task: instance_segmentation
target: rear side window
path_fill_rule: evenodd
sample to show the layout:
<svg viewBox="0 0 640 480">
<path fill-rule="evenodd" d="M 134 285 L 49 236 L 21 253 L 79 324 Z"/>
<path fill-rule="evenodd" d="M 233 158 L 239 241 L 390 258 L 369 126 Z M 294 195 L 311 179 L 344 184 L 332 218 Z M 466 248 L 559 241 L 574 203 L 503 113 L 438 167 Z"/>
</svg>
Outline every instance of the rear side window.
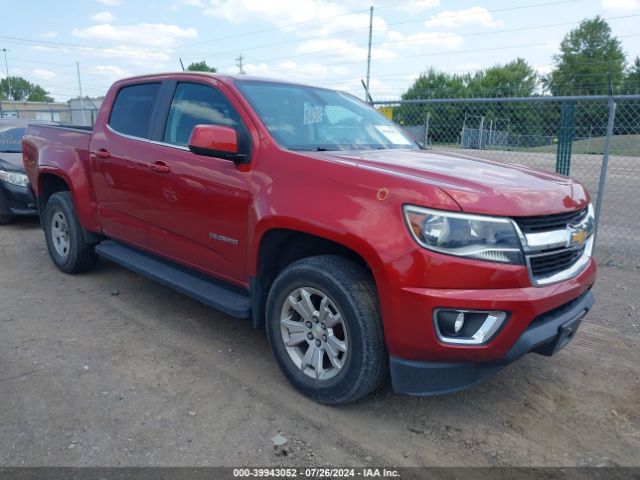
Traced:
<svg viewBox="0 0 640 480">
<path fill-rule="evenodd" d="M 212 124 L 238 127 L 240 122 L 237 114 L 224 95 L 218 90 L 206 85 L 191 83 L 179 83 L 176 89 L 167 120 L 164 136 L 164 142 L 175 145 L 186 146 L 194 127 L 199 124 Z"/>
<path fill-rule="evenodd" d="M 153 109 L 160 87 L 160 83 L 149 83 L 129 86 L 122 88 L 118 93 L 113 105 L 109 121 L 110 127 L 117 132 L 132 136 L 143 138 L 147 138 Z"/>
</svg>

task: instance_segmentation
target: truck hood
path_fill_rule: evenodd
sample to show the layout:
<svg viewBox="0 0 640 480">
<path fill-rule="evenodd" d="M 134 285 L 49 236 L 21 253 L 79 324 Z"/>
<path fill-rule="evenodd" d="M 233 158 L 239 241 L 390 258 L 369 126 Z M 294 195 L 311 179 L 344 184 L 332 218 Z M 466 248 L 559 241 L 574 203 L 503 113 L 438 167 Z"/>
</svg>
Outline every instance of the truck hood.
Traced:
<svg viewBox="0 0 640 480">
<path fill-rule="evenodd" d="M 0 152 L 0 168 L 7 170 L 15 171 L 20 172 L 24 172 L 24 169 L 22 161 L 22 153 L 14 153 Z"/>
<path fill-rule="evenodd" d="M 512 216 L 528 216 L 543 215 L 575 210 L 586 206 L 589 201 L 589 195 L 581 184 L 565 176 L 509 163 L 486 160 L 458 154 L 405 150 L 366 150 L 343 152 L 318 152 L 311 155 L 327 159 L 351 162 L 361 168 L 378 170 L 391 175 L 400 176 L 442 189 L 466 212 L 495 215 Z"/>
</svg>

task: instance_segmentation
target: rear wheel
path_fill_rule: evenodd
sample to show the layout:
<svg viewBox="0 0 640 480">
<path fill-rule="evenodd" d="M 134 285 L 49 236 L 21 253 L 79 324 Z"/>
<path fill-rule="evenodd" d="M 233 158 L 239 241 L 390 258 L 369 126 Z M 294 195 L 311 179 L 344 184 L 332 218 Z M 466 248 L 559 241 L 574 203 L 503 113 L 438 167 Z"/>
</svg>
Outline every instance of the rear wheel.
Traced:
<svg viewBox="0 0 640 480">
<path fill-rule="evenodd" d="M 379 312 L 375 286 L 368 272 L 354 262 L 338 256 L 317 256 L 298 261 L 289 266 L 278 276 L 271 289 L 267 303 L 267 332 L 272 350 L 286 377 L 302 393 L 321 403 L 337 405 L 352 402 L 362 398 L 377 388 L 386 377 L 387 358 Z"/>
<path fill-rule="evenodd" d="M 13 219 L 14 218 L 10 215 L 0 214 L 0 225 L 6 225 L 12 223 Z"/>
<path fill-rule="evenodd" d="M 50 256 L 55 264 L 61 271 L 72 274 L 87 271 L 95 266 L 97 259 L 93 244 L 87 243 L 84 238 L 83 231 L 78 219 L 70 192 L 56 192 L 47 202 L 43 216 L 45 235 Z"/>
</svg>

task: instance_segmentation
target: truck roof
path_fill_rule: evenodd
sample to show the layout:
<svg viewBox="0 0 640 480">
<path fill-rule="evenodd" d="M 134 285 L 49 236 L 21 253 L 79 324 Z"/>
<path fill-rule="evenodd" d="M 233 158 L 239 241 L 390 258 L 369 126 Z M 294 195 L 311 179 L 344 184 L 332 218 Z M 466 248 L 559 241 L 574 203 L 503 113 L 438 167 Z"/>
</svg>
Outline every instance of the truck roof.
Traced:
<svg viewBox="0 0 640 480">
<path fill-rule="evenodd" d="M 120 79 L 115 83 L 125 82 L 133 80 L 155 79 L 162 77 L 200 76 L 202 76 L 216 79 L 226 83 L 237 80 L 246 80 L 266 82 L 290 84 L 293 85 L 306 85 L 299 82 L 294 82 L 282 79 L 236 74 L 223 74 L 207 72 L 189 71 L 177 71 L 173 72 L 167 72 L 139 75 Z"/>
</svg>

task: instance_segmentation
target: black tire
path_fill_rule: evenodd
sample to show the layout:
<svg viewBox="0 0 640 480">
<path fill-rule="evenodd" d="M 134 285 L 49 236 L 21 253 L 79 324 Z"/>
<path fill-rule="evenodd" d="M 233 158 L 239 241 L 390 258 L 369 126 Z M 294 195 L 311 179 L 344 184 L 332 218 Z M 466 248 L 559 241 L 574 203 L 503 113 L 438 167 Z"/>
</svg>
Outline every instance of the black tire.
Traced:
<svg viewBox="0 0 640 480">
<path fill-rule="evenodd" d="M 323 255 L 300 260 L 290 265 L 280 273 L 271 287 L 267 302 L 267 334 L 273 354 L 286 377 L 300 392 L 318 402 L 330 405 L 342 405 L 356 401 L 368 395 L 380 386 L 388 376 L 388 360 L 379 310 L 376 288 L 370 273 L 354 262 L 339 256 Z M 281 314 L 290 294 L 303 286 L 316 290 L 327 296 L 339 312 L 348 336 L 348 352 L 345 356 L 343 365 L 332 378 L 319 380 L 304 373 L 302 368 L 296 365 L 287 350 L 280 326 Z M 331 363 L 322 354 L 325 362 L 332 369 Z"/>
<path fill-rule="evenodd" d="M 54 263 L 61 271 L 71 274 L 81 273 L 90 270 L 96 265 L 97 255 L 94 250 L 95 245 L 85 241 L 83 231 L 76 213 L 71 193 L 66 191 L 53 194 L 46 204 L 43 217 L 45 236 L 49 253 Z M 52 223 L 54 215 L 61 215 L 66 224 L 68 235 L 68 246 L 64 253 L 59 252 L 54 244 L 53 224 Z"/>
<path fill-rule="evenodd" d="M 9 213 L 0 213 L 0 225 L 6 225 L 12 223 L 13 219 L 12 215 L 10 215 L 9 205 L 4 193 L 0 190 L 0 211 Z"/>
</svg>

